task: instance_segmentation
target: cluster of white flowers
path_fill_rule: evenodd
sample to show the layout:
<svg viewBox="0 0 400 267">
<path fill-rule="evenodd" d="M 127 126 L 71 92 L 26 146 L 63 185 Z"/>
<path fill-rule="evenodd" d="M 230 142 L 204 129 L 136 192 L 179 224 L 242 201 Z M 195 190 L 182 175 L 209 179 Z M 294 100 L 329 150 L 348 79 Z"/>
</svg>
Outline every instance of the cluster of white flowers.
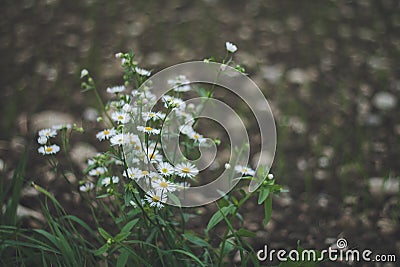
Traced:
<svg viewBox="0 0 400 267">
<path fill-rule="evenodd" d="M 109 143 L 110 147 L 109 151 L 99 154 L 88 160 L 87 180 L 81 182 L 79 189 L 83 192 L 96 190 L 110 193 L 121 184 L 140 183 L 146 182 L 148 190 L 139 201 L 143 205 L 147 204 L 151 207 L 162 208 L 167 199 L 169 193 L 182 190 L 191 186 L 190 181 L 196 181 L 199 171 L 195 165 L 183 159 L 175 164 L 171 164 L 160 148 L 161 134 L 169 134 L 168 122 L 172 121 L 179 124 L 179 132 L 185 136 L 185 140 L 193 147 L 203 146 L 212 139 L 206 138 L 194 129 L 194 114 L 201 109 L 193 104 L 186 105 L 185 101 L 181 98 L 182 94 L 193 90 L 189 80 L 184 74 L 169 78 L 166 85 L 171 90 L 160 98 L 163 106 L 158 105 L 156 95 L 151 92 L 151 84 L 146 84 L 137 89 L 130 88 L 130 83 L 106 88 L 106 92 L 110 94 L 111 98 L 106 105 L 106 109 L 109 126 L 97 133 L 96 138 L 102 142 Z M 129 54 L 117 53 L 116 57 L 120 59 L 123 67 L 129 66 L 130 73 L 142 82 L 151 75 L 150 71 L 138 67 L 137 64 Z M 61 149 L 56 145 L 51 145 L 48 140 L 57 135 L 57 130 L 53 128 L 40 130 L 38 142 L 42 145 L 39 149 L 39 153 L 46 154 L 55 154 Z M 254 175 L 255 171 L 249 167 L 237 165 L 233 169 L 242 175 Z M 226 50 L 232 54 L 237 50 L 237 46 L 226 41 Z M 82 70 L 81 77 L 89 76 L 88 70 Z M 150 110 L 153 106 L 160 107 L 159 111 Z M 120 175 L 115 174 L 116 169 L 122 169 Z M 133 207 L 140 203 L 131 202 Z M 230 164 L 225 164 L 226 169 L 230 168 Z M 100 122 L 104 118 L 99 118 Z M 112 165 L 118 165 L 118 168 Z"/>
<path fill-rule="evenodd" d="M 39 145 L 41 145 L 38 149 L 38 153 L 45 155 L 55 154 L 59 152 L 60 151 L 60 147 L 58 145 L 50 143 L 50 139 L 56 137 L 57 135 L 57 131 L 63 129 L 70 129 L 71 125 L 69 124 L 65 124 L 67 125 L 55 125 L 50 128 L 43 129 L 38 132 L 38 137 L 37 141 Z"/>
<path fill-rule="evenodd" d="M 183 161 L 173 165 L 166 160 L 164 155 L 160 148 L 161 130 L 169 113 L 173 113 L 173 119 L 186 126 L 181 132 L 186 135 L 193 144 L 200 144 L 207 139 L 193 129 L 193 105 L 187 105 L 178 95 L 191 90 L 190 82 L 186 76 L 181 75 L 169 80 L 167 86 L 171 87 L 171 95 L 165 95 L 160 99 L 164 104 L 163 110 L 157 111 L 148 110 L 156 104 L 157 99 L 148 86 L 143 86 L 139 89 L 134 89 L 129 92 L 129 86 L 120 86 L 108 87 L 105 91 L 113 96 L 107 105 L 112 125 L 98 132 L 95 137 L 102 142 L 109 142 L 110 147 L 114 147 L 114 151 L 121 151 L 117 147 L 123 147 L 126 152 L 123 158 L 112 161 L 106 152 L 88 160 L 88 169 L 89 181 L 82 181 L 80 188 L 81 192 L 88 192 L 95 189 L 95 184 L 101 187 L 97 190 L 104 190 L 108 192 L 122 181 L 129 183 L 133 181 L 137 183 L 145 181 L 150 185 L 148 190 L 141 201 L 152 207 L 161 208 L 168 198 L 167 193 L 182 190 L 190 186 L 186 179 L 194 180 L 199 173 L 195 165 L 189 162 Z M 125 159 L 127 167 L 119 177 L 113 173 L 111 164 L 118 164 Z M 136 66 L 133 71 L 142 76 L 149 76 L 150 72 Z M 125 58 L 125 54 L 117 54 L 117 58 Z M 149 162 L 154 167 L 149 169 Z"/>
</svg>

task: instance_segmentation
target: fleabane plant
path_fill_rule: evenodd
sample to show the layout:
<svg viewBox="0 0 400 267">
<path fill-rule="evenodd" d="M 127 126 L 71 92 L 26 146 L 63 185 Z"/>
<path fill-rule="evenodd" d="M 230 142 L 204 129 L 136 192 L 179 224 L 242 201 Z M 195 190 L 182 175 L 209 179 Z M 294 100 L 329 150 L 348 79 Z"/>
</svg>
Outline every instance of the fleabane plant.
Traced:
<svg viewBox="0 0 400 267">
<path fill-rule="evenodd" d="M 251 264 L 259 265 L 256 256 L 246 238 L 255 235 L 242 227 L 245 219 L 238 210 L 254 195 L 258 195 L 258 204 L 264 204 L 266 213 L 264 224 L 268 223 L 271 214 L 272 202 L 271 195 L 282 191 L 282 187 L 276 184 L 268 169 L 260 167 L 257 171 L 241 162 L 225 163 L 225 170 L 234 178 L 252 180 L 256 173 L 265 178 L 257 190 L 250 192 L 238 187 L 227 195 L 221 194 L 221 198 L 217 203 L 217 211 L 204 228 L 196 231 L 187 226 L 190 218 L 198 216 L 196 208 L 182 208 L 177 194 L 201 183 L 201 171 L 193 161 L 187 160 L 199 155 L 202 149 L 221 145 L 221 140 L 209 138 L 197 129 L 197 119 L 205 108 L 204 104 L 207 100 L 195 104 L 185 101 L 186 94 L 197 94 L 204 98 L 212 98 L 215 86 L 211 84 L 209 89 L 194 85 L 186 75 L 178 74 L 166 81 L 167 93 L 159 97 L 153 90 L 153 82 L 147 82 L 152 72 L 140 67 L 132 52 L 115 54 L 123 70 L 123 83 L 105 88 L 109 100 L 104 103 L 92 77 L 87 69 L 81 71 L 83 91 L 92 91 L 97 99 L 101 116 L 97 119 L 101 127 L 94 137 L 101 143 L 107 143 L 107 150 L 89 159 L 84 178 L 80 181 L 79 190 L 92 207 L 102 207 L 105 213 L 92 208 L 93 216 L 110 216 L 113 220 L 113 225 L 103 226 L 100 222 L 104 219 L 95 219 L 98 232 L 105 240 L 93 254 L 103 261 L 123 264 L 193 266 L 224 265 L 229 260 L 227 256 L 239 253 L 243 267 Z M 57 129 L 66 132 L 71 126 L 62 126 L 54 128 L 40 130 L 38 139 L 39 147 L 37 151 L 47 157 L 53 157 L 61 148 L 51 141 L 57 134 Z M 226 41 L 226 55 L 222 62 L 223 66 L 230 66 L 243 73 L 244 68 L 234 63 L 233 56 L 238 46 Z M 169 143 L 175 135 L 179 136 L 180 153 L 163 149 L 164 144 Z M 235 154 L 241 154 L 242 148 L 236 148 Z M 205 62 L 216 62 L 212 57 Z M 239 230 L 232 226 L 239 225 Z M 245 142 L 242 147 L 249 146 Z M 69 139 L 65 135 L 63 140 Z M 173 207 L 167 203 L 174 203 Z"/>
</svg>

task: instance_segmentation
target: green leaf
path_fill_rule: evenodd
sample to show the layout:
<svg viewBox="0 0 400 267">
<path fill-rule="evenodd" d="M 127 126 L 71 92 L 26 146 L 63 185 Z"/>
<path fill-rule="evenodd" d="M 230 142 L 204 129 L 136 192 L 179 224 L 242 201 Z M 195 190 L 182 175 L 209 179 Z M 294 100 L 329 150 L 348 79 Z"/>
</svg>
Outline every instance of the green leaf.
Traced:
<svg viewBox="0 0 400 267">
<path fill-rule="evenodd" d="M 209 93 L 209 91 L 202 87 L 199 87 L 198 90 L 197 90 L 200 97 L 208 97 Z"/>
<path fill-rule="evenodd" d="M 236 212 L 236 216 L 242 223 L 244 220 L 244 219 L 242 215 L 238 212 L 237 214 Z"/>
<path fill-rule="evenodd" d="M 52 194 L 40 186 L 34 183 L 32 183 L 32 185 L 35 189 L 41 193 L 42 193 L 48 197 L 56 206 L 62 210 L 63 210 L 63 208 L 62 206 Z"/>
<path fill-rule="evenodd" d="M 124 195 L 124 202 L 125 206 L 129 206 L 130 205 L 130 201 L 133 199 L 133 195 L 132 192 L 128 191 L 126 191 Z"/>
<path fill-rule="evenodd" d="M 262 204 L 267 198 L 268 197 L 270 192 L 270 188 L 269 187 L 265 187 L 263 188 L 262 188 L 259 194 L 258 203 L 258 204 Z"/>
<path fill-rule="evenodd" d="M 117 234 L 114 238 L 114 239 L 116 242 L 120 242 L 126 239 L 131 233 L 129 232 L 121 232 Z"/>
<path fill-rule="evenodd" d="M 224 207 L 219 210 L 213 215 L 208 223 L 206 230 L 206 232 L 207 232 L 217 225 L 219 222 L 223 220 L 223 218 L 227 216 L 227 214 L 231 213 L 234 211 L 235 207 L 232 203 L 231 205 Z"/>
<path fill-rule="evenodd" d="M 3 209 L 0 209 L 0 223 L 3 224 L 16 225 L 17 221 L 17 209 L 19 202 L 23 184 L 24 177 L 26 165 L 28 154 L 28 149 L 26 149 L 16 169 L 13 174 L 11 181 L 8 184 L 4 190 L 3 187 L 3 181 L 5 180 L 0 181 L 0 203 L 4 203 L 6 197 L 9 190 L 12 190 L 12 195 L 6 206 L 4 210 L 4 215 L 3 213 Z"/>
<path fill-rule="evenodd" d="M 267 225 L 270 220 L 272 212 L 272 199 L 273 198 L 269 197 L 265 200 L 264 205 L 265 215 L 264 224 L 265 225 Z"/>
<path fill-rule="evenodd" d="M 182 235 L 190 242 L 198 246 L 203 247 L 208 247 L 210 246 L 208 242 L 207 242 L 201 238 L 192 234 L 188 233 Z"/>
<path fill-rule="evenodd" d="M 237 235 L 245 237 L 253 237 L 257 235 L 255 233 L 250 231 L 243 228 L 241 228 L 237 231 Z"/>
<path fill-rule="evenodd" d="M 132 228 L 136 225 L 139 220 L 138 218 L 136 219 L 135 219 L 129 222 L 121 229 L 121 233 L 124 232 L 130 233 Z"/>
<path fill-rule="evenodd" d="M 101 236 L 106 240 L 107 240 L 109 239 L 113 237 L 102 228 L 98 228 L 98 230 Z"/>
<path fill-rule="evenodd" d="M 170 198 L 174 204 L 178 206 L 179 207 L 181 207 L 181 203 L 179 199 L 175 194 L 168 192 L 167 193 L 168 198 Z"/>
<path fill-rule="evenodd" d="M 222 255 L 225 255 L 231 252 L 236 246 L 233 240 L 231 239 L 227 239 L 225 242 L 224 248 L 222 253 L 224 254 Z M 224 242 L 221 242 L 220 247 L 221 250 L 221 247 L 223 243 Z"/>
<path fill-rule="evenodd" d="M 116 267 L 124 267 L 128 264 L 127 263 L 129 256 L 129 251 L 126 249 L 122 248 L 121 250 L 120 248 L 120 256 L 119 254 L 117 262 Z"/>
<path fill-rule="evenodd" d="M 185 255 L 189 257 L 199 264 L 198 266 L 206 266 L 205 264 L 201 262 L 201 260 L 191 253 L 183 250 L 177 249 L 172 249 L 174 250 L 169 250 L 170 252 L 174 252 L 179 253 Z"/>
<path fill-rule="evenodd" d="M 89 225 L 77 217 L 73 215 L 67 215 L 60 218 L 63 219 L 73 221 L 77 223 L 88 231 L 92 236 L 96 236 L 95 232 L 89 227 Z"/>
<path fill-rule="evenodd" d="M 101 255 L 107 251 L 108 250 L 108 246 L 109 245 L 105 244 L 103 246 L 98 249 L 94 251 L 94 255 L 97 256 Z"/>
<path fill-rule="evenodd" d="M 52 235 L 52 234 L 49 233 L 44 230 L 40 229 L 35 229 L 34 231 L 40 234 L 45 237 L 59 249 L 60 249 L 61 245 L 60 241 L 57 237 Z"/>
</svg>

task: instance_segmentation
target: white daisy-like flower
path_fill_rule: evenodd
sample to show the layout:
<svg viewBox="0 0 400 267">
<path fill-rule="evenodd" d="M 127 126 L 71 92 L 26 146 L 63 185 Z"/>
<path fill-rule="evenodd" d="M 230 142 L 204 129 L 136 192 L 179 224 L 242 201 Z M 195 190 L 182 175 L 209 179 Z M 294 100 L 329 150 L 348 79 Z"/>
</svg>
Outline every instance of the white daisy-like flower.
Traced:
<svg viewBox="0 0 400 267">
<path fill-rule="evenodd" d="M 192 164 L 190 163 L 180 163 L 175 166 L 175 171 L 177 175 L 183 178 L 188 178 L 192 179 L 199 173 L 198 169 Z"/>
<path fill-rule="evenodd" d="M 144 121 L 154 120 L 153 121 L 160 119 L 164 119 L 166 115 L 164 113 L 158 112 L 143 112 L 142 115 Z"/>
<path fill-rule="evenodd" d="M 105 167 L 98 167 L 89 171 L 89 175 L 94 176 L 99 176 L 104 174 L 107 170 Z"/>
<path fill-rule="evenodd" d="M 88 75 L 89 73 L 87 69 L 82 69 L 81 72 L 80 78 L 82 78 Z"/>
<path fill-rule="evenodd" d="M 38 152 L 44 155 L 53 154 L 55 154 L 60 151 L 60 147 L 59 146 L 54 144 L 54 145 L 47 146 L 45 145 L 38 148 Z"/>
<path fill-rule="evenodd" d="M 274 179 L 274 175 L 271 173 L 269 174 L 267 175 L 269 176 L 267 176 L 269 180 L 270 180 Z"/>
<path fill-rule="evenodd" d="M 174 174 L 174 167 L 170 164 L 167 162 L 160 162 L 157 167 L 157 169 L 162 176 L 169 176 Z"/>
<path fill-rule="evenodd" d="M 104 129 L 103 131 L 99 132 L 96 134 L 96 138 L 97 138 L 101 141 L 107 139 L 108 139 L 116 135 L 116 130 L 113 128 L 109 128 L 111 129 Z"/>
<path fill-rule="evenodd" d="M 234 169 L 235 169 L 235 171 L 242 174 L 243 175 L 248 175 L 253 176 L 255 173 L 256 172 L 249 167 L 244 166 L 240 165 L 236 165 Z"/>
<path fill-rule="evenodd" d="M 206 139 L 200 134 L 194 131 L 192 133 L 191 131 L 188 135 L 188 137 L 196 142 L 201 143 L 203 143 Z"/>
<path fill-rule="evenodd" d="M 127 138 L 123 133 L 119 133 L 121 134 L 118 134 L 110 138 L 110 143 L 113 145 L 125 145 L 123 144 L 127 143 Z"/>
<path fill-rule="evenodd" d="M 112 184 L 117 184 L 119 181 L 119 177 L 117 176 L 113 176 L 111 177 L 106 177 L 102 179 L 101 184 L 104 186 L 108 186 Z"/>
<path fill-rule="evenodd" d="M 163 206 L 164 208 L 163 202 L 165 203 L 167 200 L 167 196 L 164 192 L 160 191 L 152 192 L 154 191 L 148 191 L 145 197 L 147 202 L 148 202 L 151 207 L 156 207 L 160 210 Z"/>
<path fill-rule="evenodd" d="M 225 163 L 224 167 L 226 168 L 224 169 L 231 169 L 231 165 L 229 163 Z"/>
<path fill-rule="evenodd" d="M 123 176 L 133 180 L 135 179 L 139 179 L 143 177 L 142 175 L 142 171 L 141 170 L 137 168 L 130 167 L 125 171 L 123 172 Z"/>
<path fill-rule="evenodd" d="M 151 74 L 151 72 L 147 70 L 142 68 L 136 67 L 135 69 L 136 73 L 140 74 L 138 75 L 146 76 L 150 76 Z"/>
<path fill-rule="evenodd" d="M 168 84 L 172 87 L 174 91 L 179 92 L 186 92 L 191 90 L 191 86 L 189 85 L 190 81 L 185 75 L 179 75 L 174 79 L 170 79 L 168 80 Z"/>
<path fill-rule="evenodd" d="M 225 44 L 226 48 L 227 51 L 233 53 L 237 51 L 237 46 L 234 44 L 230 42 L 226 42 Z"/>
<path fill-rule="evenodd" d="M 47 143 L 47 138 L 44 136 L 39 136 L 37 140 L 39 144 L 43 145 Z"/>
<path fill-rule="evenodd" d="M 130 121 L 130 117 L 128 113 L 124 112 L 117 111 L 113 113 L 112 114 L 111 116 L 113 120 L 119 123 L 124 124 L 129 122 Z"/>
<path fill-rule="evenodd" d="M 126 90 L 126 87 L 123 85 L 119 85 L 121 86 L 117 86 L 109 87 L 106 89 L 107 93 L 113 94 L 117 94 L 122 92 Z"/>
<path fill-rule="evenodd" d="M 86 182 L 80 186 L 79 189 L 82 192 L 88 192 L 94 189 L 95 185 L 91 182 Z"/>
<path fill-rule="evenodd" d="M 95 164 L 97 162 L 93 159 L 88 159 L 87 162 L 88 165 L 90 166 Z"/>
<path fill-rule="evenodd" d="M 155 188 L 155 190 L 159 190 L 163 192 L 172 192 L 176 190 L 176 186 L 175 184 L 170 182 L 163 178 L 159 179 L 157 179 L 151 182 L 153 188 Z"/>
<path fill-rule="evenodd" d="M 149 126 L 137 126 L 137 130 L 138 130 L 145 133 L 151 134 L 155 134 L 155 135 L 160 133 L 160 130 L 158 129 L 153 128 Z"/>
<path fill-rule="evenodd" d="M 55 137 L 57 135 L 57 131 L 55 129 L 51 129 L 49 128 L 47 129 L 43 129 L 38 132 L 38 133 L 40 137 L 42 136 L 48 139 L 48 138 Z"/>
<path fill-rule="evenodd" d="M 186 108 L 186 104 L 182 99 L 173 97 L 168 95 L 164 95 L 162 98 L 162 100 L 165 104 L 164 106 L 167 108 L 175 108 L 180 110 L 184 110 Z"/>
</svg>

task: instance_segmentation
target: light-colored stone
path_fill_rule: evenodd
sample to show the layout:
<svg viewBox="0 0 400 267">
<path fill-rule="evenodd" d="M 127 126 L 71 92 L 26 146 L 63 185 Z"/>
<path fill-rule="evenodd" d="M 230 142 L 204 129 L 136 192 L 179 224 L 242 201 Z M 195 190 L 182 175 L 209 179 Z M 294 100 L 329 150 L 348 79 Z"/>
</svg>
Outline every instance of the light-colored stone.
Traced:
<svg viewBox="0 0 400 267">
<path fill-rule="evenodd" d="M 389 92 L 381 91 L 374 95 L 372 102 L 376 108 L 380 109 L 381 110 L 390 110 L 396 107 L 398 101 L 396 97 L 391 93 Z"/>
<path fill-rule="evenodd" d="M 34 114 L 31 118 L 31 131 L 36 132 L 40 130 L 41 129 L 47 128 L 51 128 L 53 125 L 57 125 L 72 124 L 74 120 L 72 116 L 66 113 L 61 112 L 52 110 L 46 110 L 48 111 L 43 111 L 39 113 Z"/>
<path fill-rule="evenodd" d="M 16 213 L 17 213 L 17 216 L 22 217 L 32 217 L 38 220 L 43 222 L 45 221 L 44 217 L 41 213 L 25 207 L 21 205 L 18 205 Z"/>
<path fill-rule="evenodd" d="M 390 178 L 386 179 L 381 177 L 373 177 L 369 179 L 369 189 L 371 193 L 372 194 L 376 195 L 383 194 L 395 194 L 399 192 L 399 179 L 397 178 Z"/>
<path fill-rule="evenodd" d="M 71 152 L 70 150 L 72 161 L 81 167 L 81 168 L 85 168 L 86 166 L 87 159 L 92 157 L 96 155 L 97 154 L 97 150 L 91 145 L 87 143 L 82 142 L 78 142 L 72 147 Z"/>
</svg>

